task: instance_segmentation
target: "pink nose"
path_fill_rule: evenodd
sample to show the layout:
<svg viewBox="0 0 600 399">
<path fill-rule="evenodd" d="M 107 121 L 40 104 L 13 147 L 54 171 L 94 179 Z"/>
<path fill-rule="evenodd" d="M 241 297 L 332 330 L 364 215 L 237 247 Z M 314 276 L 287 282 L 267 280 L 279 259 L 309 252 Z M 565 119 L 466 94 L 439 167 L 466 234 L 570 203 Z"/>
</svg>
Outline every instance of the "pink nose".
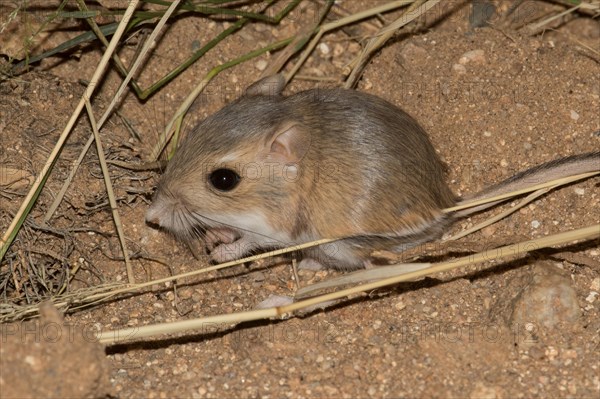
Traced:
<svg viewBox="0 0 600 399">
<path fill-rule="evenodd" d="M 147 211 L 145 217 L 145 221 L 146 223 L 151 225 L 160 226 L 160 220 L 159 213 L 155 206 L 150 206 L 150 207 Z"/>
<path fill-rule="evenodd" d="M 156 225 L 160 225 L 159 220 L 159 219 L 155 217 L 150 219 L 146 215 L 145 221 L 147 224 Z"/>
</svg>

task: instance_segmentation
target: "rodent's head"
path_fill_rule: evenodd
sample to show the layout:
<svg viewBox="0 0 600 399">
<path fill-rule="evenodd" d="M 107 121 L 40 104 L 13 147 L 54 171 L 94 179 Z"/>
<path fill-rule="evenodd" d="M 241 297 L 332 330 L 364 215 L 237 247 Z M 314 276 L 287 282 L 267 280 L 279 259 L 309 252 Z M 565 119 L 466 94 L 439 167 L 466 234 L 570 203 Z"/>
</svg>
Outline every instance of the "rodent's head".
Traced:
<svg viewBox="0 0 600 399">
<path fill-rule="evenodd" d="M 239 232 L 249 231 L 278 240 L 289 240 L 289 232 L 293 225 L 295 200 L 293 192 L 298 192 L 299 177 L 298 169 L 310 147 L 310 132 L 302 123 L 287 117 L 280 93 L 283 85 L 276 87 L 271 80 L 262 80 L 249 88 L 244 96 L 225 107 L 202 122 L 183 140 L 161 179 L 152 204 L 146 215 L 146 220 L 163 228 L 184 239 L 191 239 L 207 228 L 228 227 Z"/>
</svg>

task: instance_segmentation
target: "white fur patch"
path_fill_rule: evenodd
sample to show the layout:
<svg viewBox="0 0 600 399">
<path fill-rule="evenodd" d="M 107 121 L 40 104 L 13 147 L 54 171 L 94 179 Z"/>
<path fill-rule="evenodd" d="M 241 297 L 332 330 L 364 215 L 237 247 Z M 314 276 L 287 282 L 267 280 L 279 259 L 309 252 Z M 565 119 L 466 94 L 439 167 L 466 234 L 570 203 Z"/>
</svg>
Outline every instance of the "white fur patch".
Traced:
<svg viewBox="0 0 600 399">
<path fill-rule="evenodd" d="M 432 220 L 424 220 L 416 226 L 412 228 L 406 228 L 402 230 L 398 230 L 393 233 L 400 237 L 413 235 L 417 235 L 423 232 L 428 229 L 432 226 L 436 225 L 446 216 L 441 213 Z"/>
<path fill-rule="evenodd" d="M 288 232 L 280 230 L 274 229 L 268 221 L 266 216 L 261 212 L 241 213 L 234 215 L 205 215 L 208 219 L 221 223 L 240 231 L 240 234 L 247 236 L 247 239 L 256 243 L 258 247 L 267 246 L 285 246 L 293 244 Z M 209 224 L 214 225 L 214 222 Z"/>
</svg>

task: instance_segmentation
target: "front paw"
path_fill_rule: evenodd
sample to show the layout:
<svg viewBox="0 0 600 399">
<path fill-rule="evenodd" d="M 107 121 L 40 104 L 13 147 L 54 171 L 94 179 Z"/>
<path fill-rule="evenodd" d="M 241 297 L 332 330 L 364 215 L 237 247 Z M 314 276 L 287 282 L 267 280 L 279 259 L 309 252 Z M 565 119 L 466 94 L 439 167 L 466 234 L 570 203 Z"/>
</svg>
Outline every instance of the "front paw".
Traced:
<svg viewBox="0 0 600 399">
<path fill-rule="evenodd" d="M 217 247 L 222 244 L 231 244 L 240 238 L 239 234 L 235 231 L 231 229 L 227 228 L 211 228 L 206 231 L 204 239 L 205 245 L 208 251 L 212 251 Z"/>
<path fill-rule="evenodd" d="M 218 263 L 228 262 L 234 260 L 239 259 L 260 246 L 256 243 L 251 241 L 246 237 L 242 237 L 235 241 L 230 243 L 222 243 L 218 245 L 211 251 L 210 255 L 211 261 Z"/>
<path fill-rule="evenodd" d="M 210 259 L 213 263 L 217 263 L 217 264 L 231 261 L 242 257 L 243 253 L 240 248 L 236 241 L 229 244 L 220 244 L 211 250 L 210 255 Z"/>
</svg>

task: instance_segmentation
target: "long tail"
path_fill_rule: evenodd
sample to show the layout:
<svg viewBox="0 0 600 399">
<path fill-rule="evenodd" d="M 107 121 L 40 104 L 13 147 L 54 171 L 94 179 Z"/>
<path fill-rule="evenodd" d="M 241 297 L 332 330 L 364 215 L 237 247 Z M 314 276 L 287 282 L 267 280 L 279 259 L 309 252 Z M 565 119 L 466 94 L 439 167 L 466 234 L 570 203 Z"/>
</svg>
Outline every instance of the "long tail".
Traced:
<svg viewBox="0 0 600 399">
<path fill-rule="evenodd" d="M 585 173 L 600 171 L 600 151 L 566 157 L 551 161 L 534 167 L 518 173 L 517 174 L 470 197 L 463 199 L 456 204 L 459 205 L 469 202 L 493 197 L 526 188 L 532 185 L 548 182 L 553 180 L 572 176 Z M 499 200 L 494 202 L 489 203 L 458 211 L 453 216 L 460 218 L 491 207 L 503 201 Z"/>
</svg>

